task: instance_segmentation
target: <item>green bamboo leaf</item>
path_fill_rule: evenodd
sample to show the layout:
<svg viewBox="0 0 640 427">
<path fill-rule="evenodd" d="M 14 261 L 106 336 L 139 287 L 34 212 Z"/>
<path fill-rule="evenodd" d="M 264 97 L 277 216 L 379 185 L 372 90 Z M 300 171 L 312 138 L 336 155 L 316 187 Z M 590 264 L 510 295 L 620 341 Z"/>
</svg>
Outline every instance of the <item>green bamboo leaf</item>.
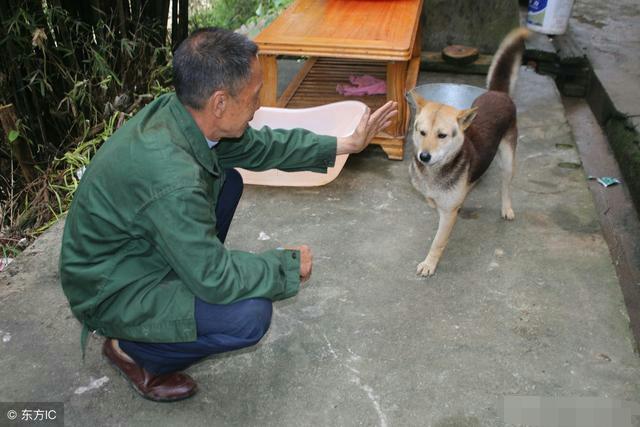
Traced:
<svg viewBox="0 0 640 427">
<path fill-rule="evenodd" d="M 20 135 L 18 131 L 16 130 L 11 130 L 9 133 L 8 138 L 11 143 L 15 141 L 19 136 Z"/>
</svg>

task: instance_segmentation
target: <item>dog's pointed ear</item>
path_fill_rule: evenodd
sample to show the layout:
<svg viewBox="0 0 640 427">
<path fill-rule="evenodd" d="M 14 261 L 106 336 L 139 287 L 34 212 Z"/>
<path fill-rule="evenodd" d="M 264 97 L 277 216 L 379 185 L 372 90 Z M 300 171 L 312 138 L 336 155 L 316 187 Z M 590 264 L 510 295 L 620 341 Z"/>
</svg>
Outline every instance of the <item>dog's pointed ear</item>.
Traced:
<svg viewBox="0 0 640 427">
<path fill-rule="evenodd" d="M 409 92 L 410 95 L 412 99 L 418 107 L 423 108 L 427 105 L 428 101 L 424 98 L 414 92 Z"/>
<path fill-rule="evenodd" d="M 477 114 L 478 107 L 474 107 L 466 110 L 461 110 L 457 118 L 460 127 L 464 132 L 468 128 L 476 116 Z"/>
</svg>

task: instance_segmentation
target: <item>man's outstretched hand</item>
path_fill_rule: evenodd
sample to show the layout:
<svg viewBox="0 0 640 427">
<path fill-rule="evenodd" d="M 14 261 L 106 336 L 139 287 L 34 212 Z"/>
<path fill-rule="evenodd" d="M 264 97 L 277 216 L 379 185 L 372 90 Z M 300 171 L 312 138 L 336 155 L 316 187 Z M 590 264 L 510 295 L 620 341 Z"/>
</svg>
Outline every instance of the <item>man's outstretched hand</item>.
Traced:
<svg viewBox="0 0 640 427">
<path fill-rule="evenodd" d="M 375 135 L 390 125 L 392 117 L 397 114 L 397 102 L 390 101 L 371 114 L 368 107 L 356 129 L 350 136 L 337 138 L 337 154 L 345 154 L 358 153 L 368 146 L 373 139 Z M 312 271 L 313 256 L 310 248 L 306 245 L 287 247 L 287 249 L 300 250 L 300 278 L 302 284 L 310 278 Z"/>
<path fill-rule="evenodd" d="M 347 154 L 358 153 L 368 146 L 376 135 L 391 124 L 391 118 L 397 114 L 397 103 L 394 101 L 389 101 L 373 113 L 371 113 L 368 107 L 355 131 L 349 137 L 341 137 L 337 138 L 337 154 Z"/>
<path fill-rule="evenodd" d="M 313 256 L 310 248 L 306 245 L 302 245 L 300 246 L 286 247 L 286 249 L 296 250 L 300 250 L 300 277 L 301 283 L 306 282 L 310 277 L 312 272 L 312 268 Z"/>
</svg>

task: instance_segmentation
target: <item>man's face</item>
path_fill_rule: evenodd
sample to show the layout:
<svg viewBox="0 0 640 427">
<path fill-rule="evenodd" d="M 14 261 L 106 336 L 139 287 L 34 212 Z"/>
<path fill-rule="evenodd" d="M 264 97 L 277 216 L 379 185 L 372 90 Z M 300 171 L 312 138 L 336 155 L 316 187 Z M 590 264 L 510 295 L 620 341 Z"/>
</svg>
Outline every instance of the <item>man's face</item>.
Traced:
<svg viewBox="0 0 640 427">
<path fill-rule="evenodd" d="M 253 117 L 255 112 L 260 106 L 260 91 L 262 87 L 263 81 L 260 64 L 256 57 L 251 64 L 251 73 L 249 79 L 245 85 L 239 89 L 235 96 L 228 96 L 228 103 L 223 116 L 222 125 L 224 133 L 223 137 L 241 137 Z"/>
</svg>

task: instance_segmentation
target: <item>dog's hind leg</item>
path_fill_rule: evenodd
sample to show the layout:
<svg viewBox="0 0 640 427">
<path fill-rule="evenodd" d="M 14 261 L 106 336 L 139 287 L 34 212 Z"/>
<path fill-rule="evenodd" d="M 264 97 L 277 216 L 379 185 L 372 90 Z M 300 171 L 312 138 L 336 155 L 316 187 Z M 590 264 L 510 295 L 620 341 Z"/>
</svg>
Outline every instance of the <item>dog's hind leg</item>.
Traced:
<svg viewBox="0 0 640 427">
<path fill-rule="evenodd" d="M 512 209 L 511 184 L 515 170 L 515 151 L 517 140 L 517 131 L 515 121 L 499 143 L 499 154 L 502 173 L 502 185 L 501 194 L 502 202 L 501 215 L 503 219 L 512 220 L 516 217 Z"/>
<path fill-rule="evenodd" d="M 456 221 L 460 205 L 451 210 L 447 210 L 438 208 L 439 214 L 439 218 L 438 229 L 432 243 L 428 254 L 424 261 L 419 264 L 417 268 L 417 274 L 424 276 L 430 276 L 434 274 L 440 258 L 448 242 L 451 232 Z"/>
</svg>

